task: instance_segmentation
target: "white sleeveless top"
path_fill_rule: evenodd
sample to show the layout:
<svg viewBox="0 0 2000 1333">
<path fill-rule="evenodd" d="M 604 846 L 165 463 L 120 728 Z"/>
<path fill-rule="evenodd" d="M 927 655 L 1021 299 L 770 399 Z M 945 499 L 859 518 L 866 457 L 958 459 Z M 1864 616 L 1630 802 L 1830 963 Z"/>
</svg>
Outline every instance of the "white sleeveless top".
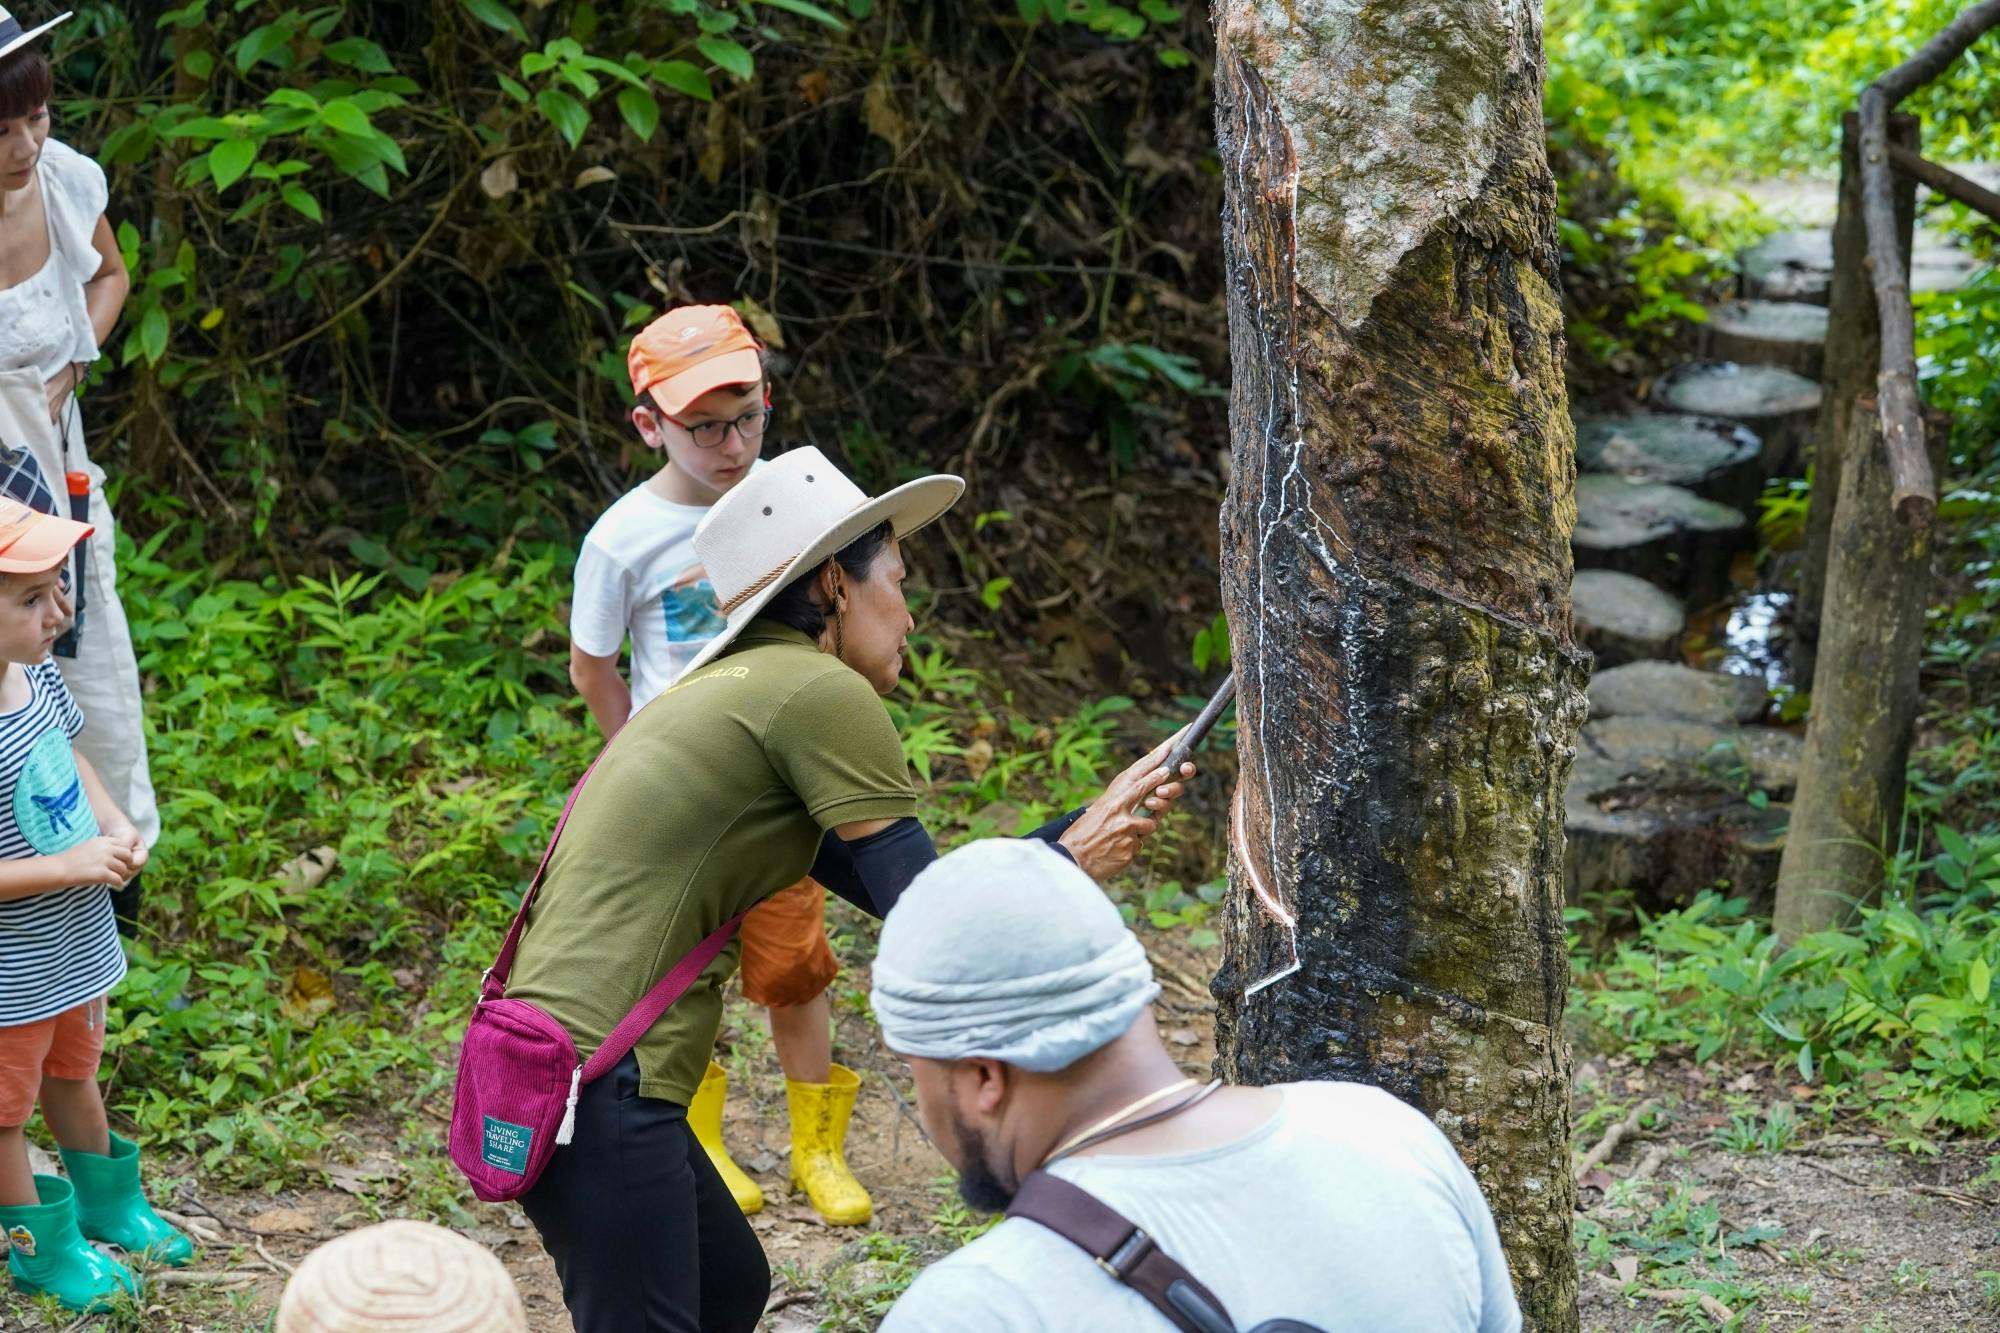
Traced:
<svg viewBox="0 0 2000 1333">
<path fill-rule="evenodd" d="M 100 353 L 88 314 L 84 286 L 103 265 L 92 238 L 108 201 L 107 177 L 97 163 L 52 137 L 45 144 L 37 166 L 50 237 L 50 259 L 34 276 L 10 288 L 0 289 L 0 370 L 34 367 L 46 381 L 71 362 L 95 360 Z"/>
</svg>

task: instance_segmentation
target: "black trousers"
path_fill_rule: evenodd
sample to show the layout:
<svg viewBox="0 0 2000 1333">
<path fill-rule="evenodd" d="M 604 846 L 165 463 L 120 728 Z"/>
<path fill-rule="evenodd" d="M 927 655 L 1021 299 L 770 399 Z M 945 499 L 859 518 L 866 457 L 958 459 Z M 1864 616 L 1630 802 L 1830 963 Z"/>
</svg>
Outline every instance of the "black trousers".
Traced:
<svg viewBox="0 0 2000 1333">
<path fill-rule="evenodd" d="M 582 1089 L 572 1143 L 557 1149 L 541 1179 L 520 1201 L 553 1259 L 576 1333 L 753 1333 L 769 1297 L 771 1271 L 759 1241 L 688 1126 L 685 1106 L 638 1095 L 639 1073 L 636 1057 L 629 1053 L 611 1072 Z"/>
</svg>

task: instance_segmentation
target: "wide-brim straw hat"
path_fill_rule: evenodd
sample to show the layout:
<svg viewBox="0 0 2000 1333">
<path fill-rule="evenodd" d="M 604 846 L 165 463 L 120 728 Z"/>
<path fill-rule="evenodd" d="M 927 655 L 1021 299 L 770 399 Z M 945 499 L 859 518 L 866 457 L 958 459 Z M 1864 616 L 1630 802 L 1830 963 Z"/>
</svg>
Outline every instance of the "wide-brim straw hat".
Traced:
<svg viewBox="0 0 2000 1333">
<path fill-rule="evenodd" d="M 27 29 L 4 8 L 0 6 L 0 59 L 4 59 L 59 24 L 72 17 L 72 12 L 65 12 L 32 29 Z"/>
<path fill-rule="evenodd" d="M 510 1274 L 493 1253 L 467 1238 L 425 1222 L 397 1219 L 350 1232 L 316 1249 L 303 1260 L 285 1288 L 275 1320 L 275 1333 L 527 1333 L 526 1315 Z"/>
<path fill-rule="evenodd" d="M 966 487 L 962 478 L 945 474 L 922 477 L 871 498 L 815 448 L 809 446 L 791 450 L 752 472 L 719 500 L 702 520 L 693 537 L 695 551 L 716 594 L 726 625 L 680 673 L 681 680 L 719 655 L 793 578 L 815 568 L 860 536 L 888 521 L 899 540 L 935 521 L 957 501 Z"/>
</svg>

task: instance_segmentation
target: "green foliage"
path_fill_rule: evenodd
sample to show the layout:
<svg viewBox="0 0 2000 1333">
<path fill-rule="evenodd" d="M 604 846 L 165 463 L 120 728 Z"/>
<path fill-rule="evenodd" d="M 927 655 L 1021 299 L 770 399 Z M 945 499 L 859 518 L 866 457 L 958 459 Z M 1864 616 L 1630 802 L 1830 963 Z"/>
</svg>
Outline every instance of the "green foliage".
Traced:
<svg viewBox="0 0 2000 1333">
<path fill-rule="evenodd" d="M 121 561 L 121 581 L 143 670 L 153 682 L 148 716 L 155 778 L 163 798 L 164 830 L 148 880 L 147 935 L 137 944 L 109 1041 L 118 1073 L 112 1101 L 152 1141 L 179 1144 L 224 1179 L 292 1178 L 337 1135 L 340 1117 L 405 1084 L 417 1098 L 439 1087 L 438 1045 L 452 1035 L 554 811 L 591 752 L 557 659 L 530 646 L 560 631 L 554 570 L 568 552 L 520 549 L 466 572 L 433 574 L 390 557 L 384 570 L 281 582 L 236 577 L 203 557 L 199 530 L 170 525 Z M 286 869 L 299 853 L 324 844 L 339 852 L 332 875 L 317 884 Z"/>
<path fill-rule="evenodd" d="M 1673 1327 L 1693 1330 L 1714 1328 L 1696 1306 L 1700 1296 L 1713 1297 L 1742 1316 L 1770 1293 L 1764 1285 L 1748 1277 L 1736 1254 L 1782 1237 L 1785 1229 L 1775 1226 L 1737 1227 L 1724 1218 L 1720 1205 L 1710 1197 L 1715 1192 L 1675 1183 L 1654 1202 L 1643 1201 L 1632 1189 L 1615 1187 L 1605 1209 L 1577 1218 L 1575 1240 L 1585 1266 L 1602 1270 L 1623 1252 L 1637 1259 L 1639 1276 L 1635 1286 L 1688 1292 L 1683 1320 Z"/>
<path fill-rule="evenodd" d="M 1936 882 L 1963 888 L 1921 903 L 1899 892 L 1877 907 L 1862 907 L 1854 929 L 1815 934 L 1781 950 L 1765 923 L 1746 918 L 1744 903 L 1707 892 L 1684 909 L 1642 918 L 1637 939 L 1615 943 L 1601 959 L 1578 958 L 1572 993 L 1572 1013 L 1597 1038 L 1646 1062 L 1670 1051 L 1703 1062 L 1729 1056 L 1771 1055 L 1790 1062 L 1799 1078 L 1853 1103 L 1915 1149 L 1953 1131 L 1990 1132 L 2000 1125 L 2000 1025 L 1990 1001 L 1994 971 L 2000 964 L 2000 836 L 1974 840 L 1940 828 L 1946 849 L 1920 868 Z M 1744 1129 L 1755 1137 L 1776 1132 L 1764 1125 Z"/>
</svg>

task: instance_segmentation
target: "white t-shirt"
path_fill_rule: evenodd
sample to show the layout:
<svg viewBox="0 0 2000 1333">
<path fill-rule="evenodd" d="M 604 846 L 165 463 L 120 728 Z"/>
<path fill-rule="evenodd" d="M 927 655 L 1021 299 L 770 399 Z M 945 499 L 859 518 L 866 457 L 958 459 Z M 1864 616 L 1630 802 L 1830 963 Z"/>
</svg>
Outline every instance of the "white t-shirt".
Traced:
<svg viewBox="0 0 2000 1333">
<path fill-rule="evenodd" d="M 571 613 L 571 641 L 586 654 L 599 657 L 617 656 L 629 635 L 631 642 L 630 693 L 633 712 L 672 685 L 681 671 L 724 626 L 713 588 L 695 554 L 691 539 L 708 506 L 677 505 L 642 485 L 626 493 L 603 514 L 586 535 L 577 562 Z"/>
<path fill-rule="evenodd" d="M 1098 1155 L 1067 1159 L 1050 1169 L 1125 1214 L 1219 1298 L 1240 1330 L 1280 1316 L 1304 1321 L 1330 1333 L 1515 1333 L 1522 1323 L 1494 1223 L 1476 1183 L 1444 1135 L 1419 1112 L 1377 1088 L 1348 1082 L 1282 1084 L 1283 1103 L 1270 1122 L 1234 1143 L 1186 1154 L 1142 1156 Z M 1146 1300 L 1105 1273 L 1082 1249 L 1031 1221 L 1010 1219 L 922 1273 L 881 1324 L 882 1333 L 1053 1333 L 1058 1330 L 1156 1330 L 1170 1325 Z"/>
</svg>

